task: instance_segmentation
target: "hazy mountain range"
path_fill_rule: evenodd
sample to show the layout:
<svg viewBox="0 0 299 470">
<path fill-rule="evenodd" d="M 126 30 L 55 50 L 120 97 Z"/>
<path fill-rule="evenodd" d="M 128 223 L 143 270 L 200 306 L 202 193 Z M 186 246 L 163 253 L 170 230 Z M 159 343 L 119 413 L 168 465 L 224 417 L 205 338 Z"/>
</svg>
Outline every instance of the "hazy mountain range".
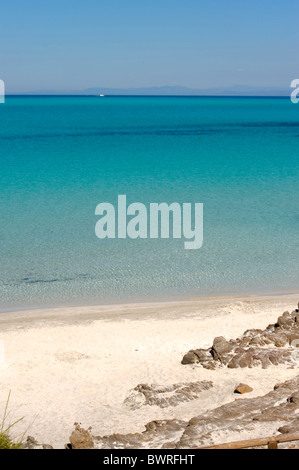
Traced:
<svg viewBox="0 0 299 470">
<path fill-rule="evenodd" d="M 98 95 L 102 94 L 107 95 L 150 95 L 165 96 L 169 95 L 178 96 L 194 96 L 198 95 L 207 96 L 211 95 L 218 96 L 289 96 L 291 92 L 291 88 L 289 87 L 282 88 L 268 87 L 256 87 L 240 85 L 235 85 L 235 86 L 204 89 L 197 89 L 180 86 L 143 87 L 137 88 L 109 88 L 101 87 L 89 88 L 81 90 L 42 90 L 20 93 L 14 93 L 20 95 Z"/>
</svg>

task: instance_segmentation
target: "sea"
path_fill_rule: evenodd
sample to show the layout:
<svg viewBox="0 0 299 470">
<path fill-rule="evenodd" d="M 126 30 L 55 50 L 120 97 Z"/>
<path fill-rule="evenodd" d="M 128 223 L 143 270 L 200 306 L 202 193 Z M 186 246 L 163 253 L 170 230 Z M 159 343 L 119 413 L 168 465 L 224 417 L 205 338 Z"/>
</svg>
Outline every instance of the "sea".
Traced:
<svg viewBox="0 0 299 470">
<path fill-rule="evenodd" d="M 0 104 L 0 310 L 4 311 L 51 306 L 181 299 L 237 295 L 274 294 L 299 291 L 299 187 L 299 107 L 286 98 L 239 97 L 81 96 L 7 96 L 4 104 Z M 97 205 L 105 201 L 117 207 L 118 195 L 126 195 L 128 204 L 139 202 L 148 207 L 152 203 L 203 203 L 203 243 L 201 249 L 185 250 L 183 239 L 164 239 L 98 238 L 95 233 Z"/>
</svg>

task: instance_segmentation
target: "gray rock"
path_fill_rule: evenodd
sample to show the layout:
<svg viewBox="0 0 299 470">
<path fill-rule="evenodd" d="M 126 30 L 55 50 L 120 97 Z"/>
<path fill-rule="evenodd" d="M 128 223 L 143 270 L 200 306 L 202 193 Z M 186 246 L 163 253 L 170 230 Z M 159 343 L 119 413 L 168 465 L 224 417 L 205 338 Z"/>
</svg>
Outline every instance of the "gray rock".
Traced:
<svg viewBox="0 0 299 470">
<path fill-rule="evenodd" d="M 174 419 L 172 420 L 156 420 L 149 423 L 145 426 L 145 431 L 141 433 L 127 434 L 114 434 L 107 436 L 99 437 L 94 437 L 95 448 L 100 449 L 151 449 L 166 448 L 170 449 L 174 448 L 182 433 L 188 423 L 184 421 Z"/>
<path fill-rule="evenodd" d="M 213 383 L 210 381 L 200 381 L 196 382 L 176 384 L 166 386 L 140 384 L 133 389 L 123 403 L 132 409 L 137 409 L 147 405 L 150 406 L 158 406 L 162 408 L 172 406 L 176 406 L 184 402 L 188 402 L 199 398 L 202 392 L 208 390 L 213 387 Z"/>
<path fill-rule="evenodd" d="M 231 344 L 223 337 L 218 337 L 214 339 L 214 340 L 212 348 L 212 355 L 215 361 L 216 360 L 220 360 L 224 358 L 226 354 L 231 352 L 233 348 L 232 344 Z"/>
<path fill-rule="evenodd" d="M 191 350 L 183 357 L 182 362 L 183 365 L 190 364 L 198 363 L 199 362 L 199 358 L 198 357 L 193 350 Z"/>
<path fill-rule="evenodd" d="M 283 434 L 294 434 L 299 433 L 299 418 L 298 418 L 286 425 L 282 426 L 278 429 L 279 432 Z"/>
<path fill-rule="evenodd" d="M 53 447 L 49 444 L 39 444 L 34 437 L 30 436 L 28 436 L 25 443 L 22 445 L 22 449 L 53 449 Z"/>
</svg>

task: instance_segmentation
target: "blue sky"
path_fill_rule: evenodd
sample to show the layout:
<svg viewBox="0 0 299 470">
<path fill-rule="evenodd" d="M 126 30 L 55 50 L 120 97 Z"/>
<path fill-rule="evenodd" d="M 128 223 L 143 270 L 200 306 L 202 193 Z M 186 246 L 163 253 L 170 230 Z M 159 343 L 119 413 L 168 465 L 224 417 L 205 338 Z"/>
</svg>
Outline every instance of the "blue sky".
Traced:
<svg viewBox="0 0 299 470">
<path fill-rule="evenodd" d="M 5 81 L 7 93 L 40 90 L 78 90 L 90 87 L 128 87 L 179 85 L 195 88 L 206 88 L 239 84 L 258 86 L 288 87 L 292 79 L 299 77 L 299 30 L 298 26 L 299 0 L 147 0 L 43 0 L 0 0 L 0 78 Z"/>
</svg>

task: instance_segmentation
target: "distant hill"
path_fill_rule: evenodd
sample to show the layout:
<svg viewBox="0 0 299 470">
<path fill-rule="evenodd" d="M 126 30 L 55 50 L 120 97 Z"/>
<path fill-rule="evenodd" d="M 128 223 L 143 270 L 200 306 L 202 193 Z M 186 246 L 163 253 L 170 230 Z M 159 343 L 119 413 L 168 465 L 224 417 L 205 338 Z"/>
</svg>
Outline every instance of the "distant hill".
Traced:
<svg viewBox="0 0 299 470">
<path fill-rule="evenodd" d="M 139 88 L 112 88 L 98 87 L 81 90 L 43 90 L 20 93 L 16 93 L 19 95 L 83 95 L 90 96 L 103 94 L 106 95 L 113 95 L 160 96 L 244 96 L 289 96 L 291 91 L 290 87 L 283 88 L 265 87 L 255 87 L 239 85 L 234 86 L 203 89 L 196 89 L 180 86 L 143 87 Z"/>
</svg>

